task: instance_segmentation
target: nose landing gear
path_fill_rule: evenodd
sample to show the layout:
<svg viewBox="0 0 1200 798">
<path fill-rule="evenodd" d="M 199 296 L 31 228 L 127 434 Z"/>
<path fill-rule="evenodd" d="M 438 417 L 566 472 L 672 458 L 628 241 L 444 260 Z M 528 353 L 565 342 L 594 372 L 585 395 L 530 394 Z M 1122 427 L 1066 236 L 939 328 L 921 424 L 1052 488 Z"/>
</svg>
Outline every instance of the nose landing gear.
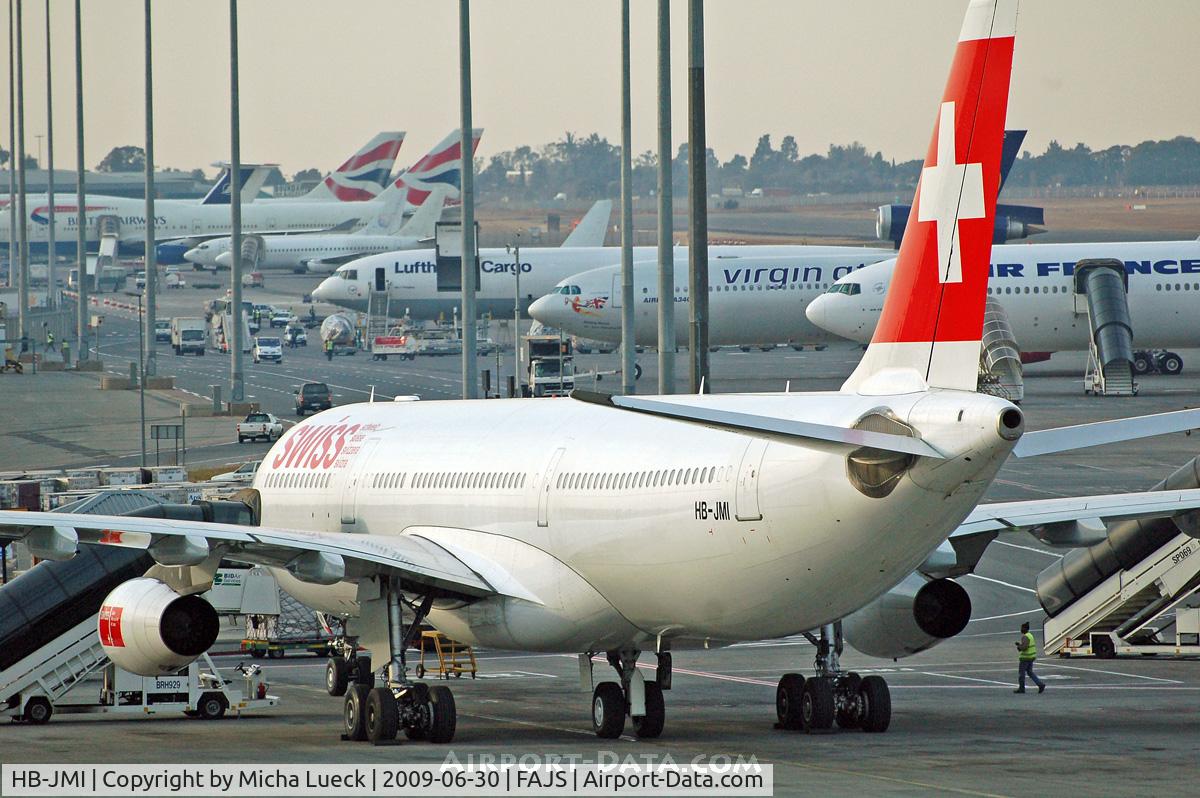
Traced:
<svg viewBox="0 0 1200 798">
<path fill-rule="evenodd" d="M 407 676 L 406 652 L 420 632 L 420 626 L 427 615 L 434 599 L 433 591 L 424 595 L 420 603 L 407 604 L 414 614 L 411 624 L 404 628 L 401 602 L 405 602 L 397 580 L 384 578 L 381 588 L 387 597 L 390 659 L 383 671 L 386 681 L 385 686 L 372 687 L 359 683 L 353 684 L 345 694 L 343 739 L 354 741 L 368 740 L 377 745 L 392 744 L 402 728 L 408 740 L 424 740 L 438 744 L 451 743 L 456 729 L 456 706 L 450 689 L 444 686 L 430 687 L 426 684 L 412 681 Z"/>
<path fill-rule="evenodd" d="M 799 673 L 787 673 L 780 679 L 776 694 L 777 728 L 785 730 L 802 730 L 809 733 L 819 733 L 831 731 L 835 723 L 843 730 L 860 729 L 867 732 L 884 732 L 890 724 L 891 713 L 890 692 L 884 679 L 875 675 L 863 676 L 840 668 L 840 657 L 843 644 L 840 622 L 822 627 L 818 636 L 805 634 L 818 648 L 814 666 L 816 675 L 807 679 Z"/>
<path fill-rule="evenodd" d="M 636 649 L 622 649 L 607 652 L 608 663 L 617 671 L 620 682 L 605 681 L 597 684 L 592 692 L 592 719 L 594 732 L 599 738 L 614 739 L 620 737 L 624 729 L 627 715 L 632 721 L 634 732 L 640 739 L 651 739 L 660 736 L 665 726 L 665 703 L 663 692 L 670 688 L 671 666 L 671 653 L 665 652 L 657 654 L 658 666 L 654 680 L 646 680 L 636 666 L 640 652 Z M 586 688 L 591 685 L 592 653 L 581 655 L 581 674 Z"/>
</svg>

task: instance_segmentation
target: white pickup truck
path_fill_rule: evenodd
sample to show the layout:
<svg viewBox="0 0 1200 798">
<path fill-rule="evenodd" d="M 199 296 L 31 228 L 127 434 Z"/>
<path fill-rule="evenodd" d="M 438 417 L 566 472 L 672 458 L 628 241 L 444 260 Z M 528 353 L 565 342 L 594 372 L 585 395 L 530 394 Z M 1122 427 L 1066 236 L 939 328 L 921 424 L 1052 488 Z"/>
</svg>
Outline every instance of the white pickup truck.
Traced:
<svg viewBox="0 0 1200 798">
<path fill-rule="evenodd" d="M 283 425 L 277 417 L 265 412 L 252 412 L 242 421 L 237 424 L 238 443 L 261 439 L 269 441 L 276 441 L 283 434 Z"/>
</svg>

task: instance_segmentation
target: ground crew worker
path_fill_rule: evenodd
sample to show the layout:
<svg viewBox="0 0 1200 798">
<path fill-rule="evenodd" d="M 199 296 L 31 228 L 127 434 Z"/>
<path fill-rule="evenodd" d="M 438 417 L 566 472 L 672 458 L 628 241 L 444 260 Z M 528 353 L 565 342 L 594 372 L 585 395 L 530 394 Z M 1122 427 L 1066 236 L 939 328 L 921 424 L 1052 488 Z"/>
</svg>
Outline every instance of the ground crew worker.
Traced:
<svg viewBox="0 0 1200 798">
<path fill-rule="evenodd" d="M 64 340 L 61 346 L 61 350 L 62 360 L 64 367 L 68 367 L 70 362 L 70 346 L 68 340 Z"/>
<path fill-rule="evenodd" d="M 327 356 L 327 360 L 332 361 L 334 353 L 334 343 L 332 339 L 327 339 L 325 342 L 325 351 Z"/>
<path fill-rule="evenodd" d="M 1033 666 L 1037 656 L 1037 648 L 1034 636 L 1029 630 L 1031 626 L 1026 622 L 1021 625 L 1021 636 L 1015 643 L 1019 656 L 1019 686 L 1013 693 L 1025 693 L 1025 680 L 1026 674 L 1038 687 L 1038 694 L 1044 692 L 1046 685 L 1034 674 Z"/>
<path fill-rule="evenodd" d="M 46 339 L 46 345 L 47 351 L 54 351 L 55 340 L 53 332 L 47 328 Z"/>
</svg>

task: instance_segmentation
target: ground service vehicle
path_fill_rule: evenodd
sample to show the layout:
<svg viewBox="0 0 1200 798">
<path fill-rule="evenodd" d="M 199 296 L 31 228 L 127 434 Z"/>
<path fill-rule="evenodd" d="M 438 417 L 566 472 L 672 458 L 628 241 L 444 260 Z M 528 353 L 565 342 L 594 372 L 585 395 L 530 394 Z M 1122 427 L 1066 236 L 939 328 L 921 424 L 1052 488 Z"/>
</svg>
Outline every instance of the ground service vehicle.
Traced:
<svg viewBox="0 0 1200 798">
<path fill-rule="evenodd" d="M 158 319 L 155 323 L 155 342 L 171 342 L 171 321 L 168 319 Z"/>
<path fill-rule="evenodd" d="M 527 365 L 525 395 L 530 397 L 567 396 L 574 388 L 575 383 L 572 345 L 569 339 L 561 338 L 557 335 L 526 336 L 523 340 L 523 360 Z"/>
<path fill-rule="evenodd" d="M 386 361 L 390 355 L 409 360 L 415 359 L 416 351 L 415 342 L 406 335 L 394 333 L 375 337 L 372 342 L 371 351 L 373 360 L 381 360 Z"/>
<path fill-rule="evenodd" d="M 282 342 L 279 337 L 269 336 L 258 336 L 255 340 L 255 345 L 253 351 L 253 360 L 255 364 L 265 361 L 269 361 L 277 363 L 282 363 Z"/>
<path fill-rule="evenodd" d="M 267 413 L 255 411 L 251 413 L 241 422 L 237 426 L 238 444 L 248 440 L 254 440 L 261 439 L 271 441 L 278 439 L 282 435 L 283 426 L 277 417 Z"/>
<path fill-rule="evenodd" d="M 194 317 L 176 317 L 171 320 L 169 339 L 176 355 L 191 353 L 201 356 L 205 355 L 206 341 L 206 324 L 204 318 Z"/>
<path fill-rule="evenodd" d="M 295 406 L 297 416 L 303 416 L 307 412 L 313 412 L 330 409 L 332 405 L 332 397 L 328 385 L 318 382 L 310 382 L 302 385 L 295 393 Z"/>
<path fill-rule="evenodd" d="M 261 461 L 252 461 L 243 464 L 233 471 L 219 474 L 211 477 L 209 481 L 216 482 L 233 482 L 248 483 L 252 482 L 254 476 L 260 465 Z"/>
</svg>

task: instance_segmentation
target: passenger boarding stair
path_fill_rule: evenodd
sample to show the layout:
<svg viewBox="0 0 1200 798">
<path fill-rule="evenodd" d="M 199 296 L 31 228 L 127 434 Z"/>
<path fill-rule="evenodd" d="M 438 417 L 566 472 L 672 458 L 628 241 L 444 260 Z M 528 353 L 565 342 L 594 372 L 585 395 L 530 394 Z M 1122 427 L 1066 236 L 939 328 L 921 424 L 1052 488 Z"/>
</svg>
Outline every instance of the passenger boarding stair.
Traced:
<svg viewBox="0 0 1200 798">
<path fill-rule="evenodd" d="M 389 295 L 387 291 L 372 290 L 368 298 L 368 310 L 365 340 L 368 347 L 372 346 L 376 337 L 387 335 L 390 328 L 389 319 Z"/>
<path fill-rule="evenodd" d="M 1200 518 L 1195 510 L 1174 516 L 1109 523 L 1106 537 L 1089 546 L 1072 549 L 1058 562 L 1037 576 L 1037 596 L 1049 616 L 1044 625 L 1044 649 L 1047 654 L 1114 656 L 1120 653 L 1200 653 L 1200 645 L 1192 645 L 1186 652 L 1179 644 L 1159 645 L 1154 642 L 1153 623 L 1191 597 L 1200 587 L 1200 538 Z M 1152 490 L 1176 490 L 1196 487 L 1200 480 L 1196 458 Z"/>
<path fill-rule="evenodd" d="M 1137 387 L 1133 380 L 1133 330 L 1128 304 L 1128 276 L 1122 261 L 1114 259 L 1084 259 L 1075 264 L 1074 277 L 1074 308 L 1076 315 L 1086 315 L 1089 334 L 1089 355 L 1085 378 L 1085 392 L 1098 395 L 1129 396 L 1137 394 Z"/>
<path fill-rule="evenodd" d="M 247 274 L 257 270 L 265 247 L 263 236 L 251 234 L 243 237 L 241 243 L 241 259 L 242 273 Z"/>
<path fill-rule="evenodd" d="M 1023 378 L 1020 354 L 1013 330 L 1007 315 L 1000 303 L 992 297 L 987 297 L 980 355 L 980 367 L 977 391 L 1016 402 L 1023 401 Z"/>
</svg>

